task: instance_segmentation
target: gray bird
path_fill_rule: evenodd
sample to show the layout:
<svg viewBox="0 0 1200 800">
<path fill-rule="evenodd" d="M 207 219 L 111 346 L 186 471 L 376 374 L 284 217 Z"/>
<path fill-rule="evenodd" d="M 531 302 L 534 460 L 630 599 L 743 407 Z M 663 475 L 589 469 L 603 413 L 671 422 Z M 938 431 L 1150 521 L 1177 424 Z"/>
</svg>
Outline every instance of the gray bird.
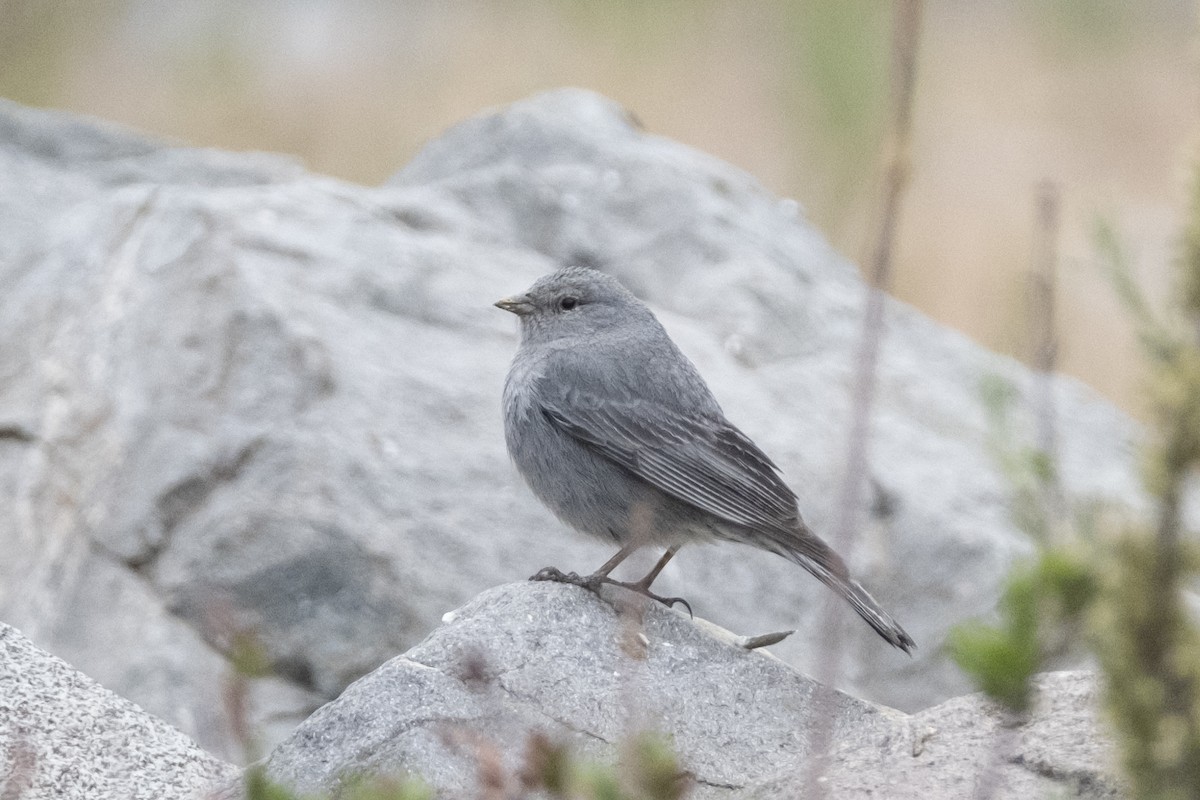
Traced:
<svg viewBox="0 0 1200 800">
<path fill-rule="evenodd" d="M 655 596 L 648 587 L 684 543 L 720 540 L 745 543 L 780 555 L 803 567 L 845 599 L 882 638 L 908 653 L 916 643 L 848 572 L 843 560 L 806 525 L 799 514 L 796 496 L 782 480 L 774 463 L 726 417 L 693 364 L 674 344 L 651 311 L 613 277 L 591 269 L 571 267 L 540 278 L 526 293 L 499 300 L 495 305 L 520 317 L 520 342 L 504 386 L 503 405 L 506 443 L 511 457 L 533 492 L 560 520 L 577 530 L 620 545 L 616 555 L 585 579 L 548 567 L 533 578 L 572 582 L 594 589 L 603 583 L 618 583 L 669 605 L 681 599 Z M 634 584 L 611 580 L 609 573 L 636 549 L 651 544 L 667 550 L 648 575 Z"/>
</svg>

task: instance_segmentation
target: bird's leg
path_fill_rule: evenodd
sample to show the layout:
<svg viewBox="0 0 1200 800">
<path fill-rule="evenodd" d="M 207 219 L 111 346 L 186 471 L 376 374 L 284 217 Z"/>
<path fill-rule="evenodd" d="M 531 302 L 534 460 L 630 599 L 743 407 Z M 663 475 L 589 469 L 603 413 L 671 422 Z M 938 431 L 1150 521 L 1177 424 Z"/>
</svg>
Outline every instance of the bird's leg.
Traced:
<svg viewBox="0 0 1200 800">
<path fill-rule="evenodd" d="M 647 575 L 635 583 L 628 583 L 609 579 L 608 582 L 619 585 L 657 601 L 669 607 L 673 607 L 676 603 L 680 603 L 688 610 L 689 616 L 694 616 L 689 603 L 681 597 L 666 597 L 660 596 L 650 591 L 649 587 L 669 562 L 679 550 L 680 544 L 668 549 Z"/>
<path fill-rule="evenodd" d="M 626 544 L 621 547 L 619 551 L 590 576 L 579 576 L 576 572 L 564 573 L 554 567 L 545 567 L 529 579 L 533 581 L 552 581 L 576 585 L 597 593 L 602 585 L 611 584 L 623 587 L 670 607 L 680 602 L 688 611 L 690 616 L 694 616 L 689 603 L 681 597 L 662 597 L 650 591 L 649 587 L 678 550 L 679 545 L 668 549 L 648 574 L 638 582 L 632 583 L 616 580 L 608 576 L 614 569 L 639 547 L 635 544 Z"/>
<path fill-rule="evenodd" d="M 646 576 L 635 584 L 640 589 L 644 591 L 649 589 L 650 586 L 669 562 L 679 550 L 680 544 L 669 548 Z"/>
<path fill-rule="evenodd" d="M 622 546 L 615 555 L 607 561 L 590 577 L 607 578 L 611 572 L 631 554 L 638 548 L 637 544 L 630 543 Z"/>
</svg>

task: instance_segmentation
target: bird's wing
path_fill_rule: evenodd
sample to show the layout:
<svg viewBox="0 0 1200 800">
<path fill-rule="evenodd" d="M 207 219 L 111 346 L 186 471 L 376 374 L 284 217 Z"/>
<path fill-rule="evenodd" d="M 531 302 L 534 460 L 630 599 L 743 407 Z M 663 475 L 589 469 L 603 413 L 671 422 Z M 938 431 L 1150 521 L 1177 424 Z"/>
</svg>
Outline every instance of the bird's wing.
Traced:
<svg viewBox="0 0 1200 800">
<path fill-rule="evenodd" d="M 567 395 L 541 399 L 542 411 L 552 423 L 666 493 L 725 520 L 745 526 L 792 530 L 799 520 L 795 496 L 779 476 L 777 468 L 753 442 L 724 419 L 684 415 L 643 399 L 600 397 L 576 389 Z"/>
<path fill-rule="evenodd" d="M 646 399 L 605 397 L 575 388 L 540 400 L 541 411 L 556 426 L 668 494 L 727 521 L 748 527 L 751 535 L 745 541 L 792 559 L 849 601 L 858 614 L 887 641 L 909 653 L 915 642 L 848 572 L 843 560 L 800 521 L 795 496 L 779 477 L 776 465 L 744 435 L 721 416 L 687 415 Z"/>
</svg>

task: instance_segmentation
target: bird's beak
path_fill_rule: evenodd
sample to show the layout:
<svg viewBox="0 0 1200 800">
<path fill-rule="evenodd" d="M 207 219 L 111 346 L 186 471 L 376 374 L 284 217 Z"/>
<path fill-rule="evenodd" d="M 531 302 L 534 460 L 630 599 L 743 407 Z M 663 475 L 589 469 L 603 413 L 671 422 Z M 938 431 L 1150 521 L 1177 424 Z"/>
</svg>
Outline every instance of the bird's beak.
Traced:
<svg viewBox="0 0 1200 800">
<path fill-rule="evenodd" d="M 524 316 L 531 313 L 534 308 L 532 301 L 527 295 L 517 295 L 499 300 L 494 303 L 495 306 L 520 316 Z"/>
</svg>

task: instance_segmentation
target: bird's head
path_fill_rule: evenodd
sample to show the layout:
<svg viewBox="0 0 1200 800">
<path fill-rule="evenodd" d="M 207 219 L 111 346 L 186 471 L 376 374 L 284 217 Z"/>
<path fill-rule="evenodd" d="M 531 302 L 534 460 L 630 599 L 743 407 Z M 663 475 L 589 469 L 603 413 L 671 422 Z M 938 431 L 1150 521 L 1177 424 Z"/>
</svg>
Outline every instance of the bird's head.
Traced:
<svg viewBox="0 0 1200 800">
<path fill-rule="evenodd" d="M 587 337 L 628 326 L 652 315 L 646 307 L 614 278 L 596 270 L 579 267 L 568 267 L 538 279 L 526 292 L 497 301 L 494 305 L 519 316 L 522 344 L 538 344 L 576 337 Z"/>
</svg>

